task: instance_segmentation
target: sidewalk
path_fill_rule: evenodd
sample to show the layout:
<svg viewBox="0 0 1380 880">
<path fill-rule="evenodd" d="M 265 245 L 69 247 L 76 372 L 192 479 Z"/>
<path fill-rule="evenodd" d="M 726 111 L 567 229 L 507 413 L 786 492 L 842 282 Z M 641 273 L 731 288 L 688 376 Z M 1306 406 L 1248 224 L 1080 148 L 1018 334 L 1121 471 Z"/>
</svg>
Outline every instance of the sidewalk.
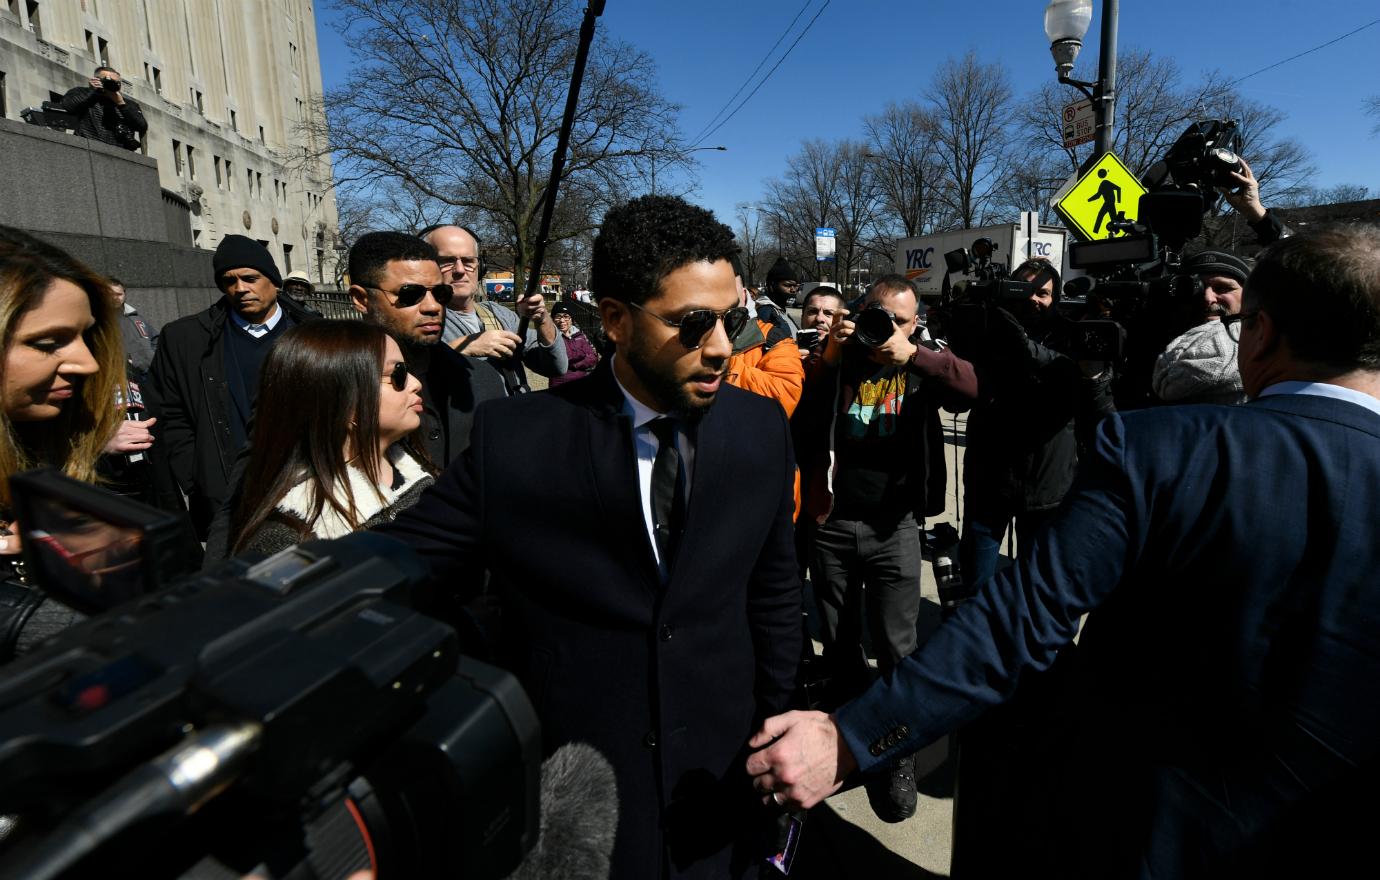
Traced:
<svg viewBox="0 0 1380 880">
<path fill-rule="evenodd" d="M 916 814 L 910 819 L 894 825 L 882 822 L 874 814 L 861 787 L 837 794 L 811 812 L 803 832 L 801 848 L 792 876 L 809 880 L 834 880 L 948 877 L 950 869 L 954 774 L 946 738 L 917 753 L 916 769 L 920 794 Z M 928 525 L 945 521 L 957 524 L 956 516 L 962 484 L 963 435 L 966 425 L 965 416 L 958 416 L 956 442 L 953 415 L 941 411 L 944 425 L 947 477 L 947 499 L 945 515 L 927 520 Z M 922 603 L 917 629 L 921 643 L 939 625 L 940 611 L 932 567 L 927 559 L 923 567 L 921 583 Z M 806 607 L 814 619 L 814 601 L 807 582 Z"/>
</svg>

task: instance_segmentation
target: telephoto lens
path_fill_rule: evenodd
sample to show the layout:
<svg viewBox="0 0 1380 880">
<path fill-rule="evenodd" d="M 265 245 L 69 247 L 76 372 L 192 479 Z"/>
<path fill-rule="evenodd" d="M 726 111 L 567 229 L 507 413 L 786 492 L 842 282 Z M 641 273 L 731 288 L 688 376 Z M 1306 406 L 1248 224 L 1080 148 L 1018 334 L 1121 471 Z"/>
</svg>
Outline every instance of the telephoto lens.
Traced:
<svg viewBox="0 0 1380 880">
<path fill-rule="evenodd" d="M 877 305 L 870 305 L 859 314 L 855 322 L 854 338 L 866 347 L 875 348 L 884 344 L 891 338 L 895 330 L 894 313 Z"/>
</svg>

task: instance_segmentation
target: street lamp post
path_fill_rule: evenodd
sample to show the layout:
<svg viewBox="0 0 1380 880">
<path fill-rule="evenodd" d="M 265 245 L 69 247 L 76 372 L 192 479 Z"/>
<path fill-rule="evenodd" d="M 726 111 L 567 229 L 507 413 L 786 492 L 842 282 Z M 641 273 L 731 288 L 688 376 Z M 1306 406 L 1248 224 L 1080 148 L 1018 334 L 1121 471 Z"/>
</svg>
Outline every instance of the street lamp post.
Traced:
<svg viewBox="0 0 1380 880">
<path fill-rule="evenodd" d="M 720 145 L 718 146 L 710 146 L 692 147 L 682 150 L 676 151 L 672 151 L 671 155 L 678 156 L 682 156 L 692 152 L 703 151 L 726 151 L 728 147 Z M 652 154 L 650 160 L 651 195 L 656 195 L 656 155 Z"/>
<path fill-rule="evenodd" d="M 1114 126 L 1115 96 L 1116 48 L 1119 11 L 1119 0 L 1103 0 L 1098 81 L 1094 82 L 1079 81 L 1071 77 L 1074 62 L 1082 47 L 1082 40 L 1091 22 L 1093 0 L 1051 0 L 1044 13 L 1045 28 L 1058 73 L 1058 81 L 1078 89 L 1092 101 L 1096 116 L 1095 157 L 1111 151 Z"/>
</svg>

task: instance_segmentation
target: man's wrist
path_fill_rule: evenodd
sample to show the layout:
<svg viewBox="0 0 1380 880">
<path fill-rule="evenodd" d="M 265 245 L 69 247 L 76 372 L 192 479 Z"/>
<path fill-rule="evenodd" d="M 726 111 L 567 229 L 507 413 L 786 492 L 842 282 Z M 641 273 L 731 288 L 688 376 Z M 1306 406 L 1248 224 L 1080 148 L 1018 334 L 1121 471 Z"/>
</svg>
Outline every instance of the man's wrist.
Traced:
<svg viewBox="0 0 1380 880">
<path fill-rule="evenodd" d="M 837 781 L 841 782 L 858 770 L 858 763 L 849 746 L 838 723 L 836 716 L 831 714 L 829 720 L 836 737 L 838 776 Z"/>
</svg>

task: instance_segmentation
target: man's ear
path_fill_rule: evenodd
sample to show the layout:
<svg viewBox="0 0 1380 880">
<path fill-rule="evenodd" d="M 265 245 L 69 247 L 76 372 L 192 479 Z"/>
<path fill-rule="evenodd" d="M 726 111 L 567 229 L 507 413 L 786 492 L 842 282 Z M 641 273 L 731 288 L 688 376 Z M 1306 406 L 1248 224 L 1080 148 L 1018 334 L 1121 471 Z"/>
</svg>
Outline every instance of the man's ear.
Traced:
<svg viewBox="0 0 1380 880">
<path fill-rule="evenodd" d="M 361 314 L 367 314 L 369 310 L 368 307 L 368 291 L 360 285 L 351 285 L 348 292 L 351 298 L 354 309 Z"/>
<path fill-rule="evenodd" d="M 631 309 L 627 304 L 610 297 L 599 299 L 598 306 L 604 331 L 608 339 L 616 345 L 625 343 L 629 337 L 631 330 L 630 326 L 632 318 Z"/>
</svg>

